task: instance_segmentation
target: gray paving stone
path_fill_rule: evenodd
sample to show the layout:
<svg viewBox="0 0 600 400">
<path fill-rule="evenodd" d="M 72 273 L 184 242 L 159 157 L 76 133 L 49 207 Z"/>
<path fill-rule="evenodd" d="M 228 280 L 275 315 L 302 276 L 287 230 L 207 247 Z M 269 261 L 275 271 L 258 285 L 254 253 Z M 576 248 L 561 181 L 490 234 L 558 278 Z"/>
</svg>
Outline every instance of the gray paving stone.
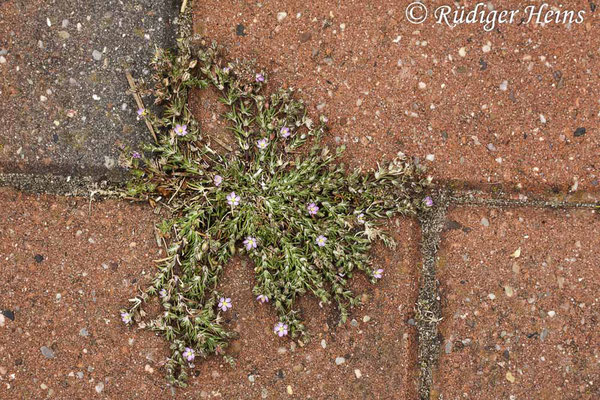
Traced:
<svg viewBox="0 0 600 400">
<path fill-rule="evenodd" d="M 50 173 L 76 176 L 89 175 L 95 178 L 122 179 L 124 171 L 118 165 L 119 145 L 139 146 L 140 141 L 148 139 L 144 125 L 136 121 L 136 107 L 132 97 L 126 93 L 128 86 L 124 71 L 130 70 L 134 76 L 147 75 L 149 71 L 147 67 L 155 46 L 170 46 L 174 45 L 175 29 L 174 19 L 179 11 L 176 0 L 111 0 L 93 1 L 58 0 L 52 1 L 30 0 L 0 1 L 0 53 L 4 61 L 0 66 L 0 95 L 2 99 L 0 117 L 0 172 Z"/>
</svg>

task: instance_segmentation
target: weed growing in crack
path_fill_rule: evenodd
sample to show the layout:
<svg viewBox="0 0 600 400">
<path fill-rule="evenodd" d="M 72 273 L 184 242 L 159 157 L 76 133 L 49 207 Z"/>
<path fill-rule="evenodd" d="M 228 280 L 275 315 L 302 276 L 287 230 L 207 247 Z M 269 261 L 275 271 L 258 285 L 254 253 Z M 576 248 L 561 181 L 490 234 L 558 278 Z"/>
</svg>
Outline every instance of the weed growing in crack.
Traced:
<svg viewBox="0 0 600 400">
<path fill-rule="evenodd" d="M 228 340 L 233 335 L 221 326 L 222 317 L 236 302 L 218 291 L 219 280 L 229 260 L 237 254 L 249 257 L 253 263 L 256 281 L 253 290 L 258 301 L 277 309 L 278 321 L 272 321 L 274 335 L 302 339 L 306 332 L 296 305 L 299 295 L 312 294 L 325 303 L 335 302 L 340 313 L 340 322 L 345 322 L 350 308 L 358 303 L 358 297 L 348 289 L 348 283 L 355 273 L 365 274 L 373 284 L 382 277 L 383 269 L 373 269 L 369 255 L 372 243 L 379 238 L 389 247 L 395 244 L 381 229 L 381 223 L 395 215 L 415 215 L 419 209 L 429 207 L 422 192 L 429 182 L 413 164 L 401 157 L 373 172 L 347 171 L 337 160 L 344 148 L 332 151 L 320 145 L 320 138 L 327 129 L 324 116 L 317 123 L 308 117 L 303 103 L 295 98 L 293 90 L 278 90 L 270 94 L 265 93 L 266 73 L 252 71 L 246 63 L 224 61 L 215 45 L 193 52 L 181 41 L 178 55 L 160 49 L 153 60 L 154 72 L 152 94 L 164 111 L 159 115 L 141 109 L 138 114 L 150 122 L 157 136 L 157 142 L 146 146 L 145 152 L 130 152 L 126 160 L 134 176 L 128 186 L 128 197 L 148 200 L 152 205 L 168 210 L 171 216 L 158 225 L 167 253 L 149 287 L 132 300 L 132 306 L 121 314 L 123 321 L 160 332 L 171 344 L 171 355 L 166 364 L 169 383 L 185 386 L 191 362 L 215 353 L 223 355 Z M 204 132 L 188 108 L 188 93 L 193 88 L 206 88 L 210 86 L 216 88 L 227 110 L 224 115 L 238 148 L 228 153 L 216 152 L 211 145 L 210 132 Z M 163 309 L 155 318 L 147 318 L 143 306 L 156 297 Z"/>
</svg>

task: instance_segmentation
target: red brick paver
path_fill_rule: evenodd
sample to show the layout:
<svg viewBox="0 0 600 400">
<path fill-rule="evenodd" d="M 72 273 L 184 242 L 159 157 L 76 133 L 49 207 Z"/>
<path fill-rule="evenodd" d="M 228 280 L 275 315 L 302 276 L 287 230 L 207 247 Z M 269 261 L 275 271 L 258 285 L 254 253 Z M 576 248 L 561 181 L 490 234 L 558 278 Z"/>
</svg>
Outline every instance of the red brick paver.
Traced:
<svg viewBox="0 0 600 400">
<path fill-rule="evenodd" d="M 0 309 L 14 311 L 14 321 L 5 317 L 0 330 L 0 398 L 121 399 L 189 398 L 254 399 L 308 398 L 319 399 L 414 399 L 416 391 L 416 331 L 407 321 L 412 317 L 417 288 L 419 230 L 416 221 L 405 219 L 389 225 L 399 243 L 397 251 L 378 249 L 374 252 L 375 266 L 385 268 L 384 277 L 376 287 L 357 276 L 356 289 L 365 293 L 365 305 L 355 310 L 346 325 L 337 328 L 337 312 L 333 307 L 319 304 L 313 299 L 302 300 L 301 306 L 312 341 L 302 347 L 287 339 L 278 339 L 271 331 L 277 316 L 269 306 L 257 304 L 252 293 L 254 268 L 240 259 L 228 266 L 220 289 L 234 299 L 234 309 L 225 315 L 225 327 L 240 334 L 227 351 L 238 363 L 232 368 L 217 356 L 197 363 L 189 388 L 172 393 L 164 378 L 163 360 L 169 355 L 167 342 L 149 332 L 125 327 L 119 319 L 118 311 L 154 271 L 152 260 L 161 257 L 153 232 L 153 222 L 157 219 L 148 207 L 112 201 L 88 203 L 88 199 L 25 195 L 2 189 L 0 193 L 0 252 L 1 258 Z M 43 345 L 52 350 L 55 358 L 45 358 L 40 349 Z M 336 366 L 337 357 L 344 357 L 345 363 Z"/>
<path fill-rule="evenodd" d="M 438 264 L 438 275 L 441 282 L 443 317 L 441 332 L 443 339 L 440 363 L 434 390 L 445 399 L 596 399 L 600 396 L 600 335 L 598 331 L 600 319 L 598 292 L 600 277 L 598 266 L 598 249 L 600 245 L 600 221 L 598 214 L 588 210 L 544 211 L 523 208 L 503 211 L 472 208 L 458 208 L 449 213 L 447 227 L 452 230 L 444 232 Z"/>
<path fill-rule="evenodd" d="M 505 183 L 507 188 L 521 187 L 566 191 L 576 183 L 579 190 L 597 190 L 599 175 L 597 157 L 600 144 L 598 112 L 599 87 L 597 81 L 599 34 L 598 13 L 588 0 L 569 1 L 563 8 L 585 10 L 585 23 L 568 26 L 553 24 L 542 26 L 530 24 L 503 25 L 487 33 L 479 24 L 450 27 L 433 23 L 432 11 L 436 6 L 454 4 L 447 1 L 427 1 L 431 16 L 424 24 L 414 25 L 406 21 L 405 10 L 411 0 L 351 1 L 317 1 L 283 0 L 253 3 L 207 0 L 196 2 L 194 23 L 196 31 L 225 45 L 232 58 L 255 58 L 276 85 L 292 86 L 303 90 L 301 97 L 308 101 L 312 111 L 326 114 L 331 122 L 330 144 L 347 144 L 349 163 L 372 166 L 383 157 L 391 158 L 399 151 L 421 159 L 439 180 L 456 180 L 488 188 L 490 184 Z M 504 1 L 493 6 L 499 10 L 524 9 L 530 2 Z M 575 136 L 576 128 L 586 128 L 586 134 Z M 432 154 L 434 161 L 425 161 Z"/>
</svg>

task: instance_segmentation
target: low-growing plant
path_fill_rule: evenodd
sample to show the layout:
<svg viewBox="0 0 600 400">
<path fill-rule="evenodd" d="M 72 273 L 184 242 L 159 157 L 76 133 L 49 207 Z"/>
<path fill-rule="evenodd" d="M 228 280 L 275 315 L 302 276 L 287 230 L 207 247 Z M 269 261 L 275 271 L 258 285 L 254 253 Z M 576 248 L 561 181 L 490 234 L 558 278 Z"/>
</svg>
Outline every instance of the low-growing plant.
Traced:
<svg viewBox="0 0 600 400">
<path fill-rule="evenodd" d="M 381 228 L 381 224 L 396 214 L 415 215 L 419 209 L 431 205 L 422 192 L 430 181 L 420 174 L 418 168 L 402 156 L 372 172 L 348 171 L 338 160 L 344 148 L 331 151 L 321 144 L 321 137 L 327 130 L 327 120 L 323 115 L 316 121 L 310 118 L 303 103 L 291 89 L 279 89 L 268 95 L 265 88 L 266 74 L 252 72 L 248 63 L 226 62 L 215 44 L 191 51 L 188 40 L 181 38 L 178 53 L 158 50 L 152 62 L 154 70 L 151 92 L 162 112 L 154 113 L 147 109 L 139 109 L 139 116 L 149 121 L 156 135 L 156 141 L 145 146 L 144 151 L 127 151 L 126 161 L 133 176 L 128 186 L 128 197 L 148 200 L 152 205 L 168 210 L 170 217 L 158 225 L 166 250 L 166 258 L 159 260 L 158 271 L 148 288 L 132 300 L 132 307 L 121 311 L 122 320 L 160 332 L 170 342 L 171 354 L 166 364 L 169 383 L 185 386 L 192 361 L 215 353 L 225 355 L 224 350 L 232 333 L 223 329 L 221 315 L 234 305 L 232 300 L 218 291 L 218 283 L 228 262 L 236 255 L 249 257 L 253 264 L 256 281 L 253 291 L 258 301 L 273 306 L 279 315 L 272 332 L 279 336 L 289 335 L 300 340 L 306 334 L 297 305 L 298 296 L 311 293 L 324 303 L 334 302 L 340 313 L 340 321 L 345 322 L 350 308 L 358 303 L 358 298 L 347 286 L 355 273 L 363 273 L 374 283 L 382 277 L 383 269 L 373 269 L 369 253 L 372 245 L 378 238 L 391 247 L 395 243 Z M 192 89 L 215 88 L 227 110 L 224 114 L 236 143 L 234 151 L 216 151 L 210 142 L 215 139 L 195 119 L 188 105 L 188 95 Z M 156 296 L 163 308 L 158 316 L 148 321 L 143 306 Z"/>
</svg>

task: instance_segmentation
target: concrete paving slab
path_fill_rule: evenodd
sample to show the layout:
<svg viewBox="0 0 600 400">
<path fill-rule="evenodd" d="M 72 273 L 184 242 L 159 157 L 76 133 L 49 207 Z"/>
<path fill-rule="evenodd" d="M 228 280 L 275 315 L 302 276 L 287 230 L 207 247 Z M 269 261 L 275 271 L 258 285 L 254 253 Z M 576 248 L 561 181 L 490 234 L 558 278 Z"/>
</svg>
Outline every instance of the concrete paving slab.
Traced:
<svg viewBox="0 0 600 400">
<path fill-rule="evenodd" d="M 147 67 L 155 46 L 171 46 L 175 39 L 173 20 L 179 11 L 176 0 L 108 0 L 98 1 L 52 0 L 11 0 L 0 2 L 0 93 L 2 99 L 0 117 L 0 172 L 48 173 L 117 179 L 124 174 L 118 163 L 119 145 L 135 146 L 143 140 L 149 140 L 143 124 L 137 123 L 135 101 L 125 92 L 128 88 L 125 71 L 130 70 L 137 76 L 149 74 Z"/>
</svg>

